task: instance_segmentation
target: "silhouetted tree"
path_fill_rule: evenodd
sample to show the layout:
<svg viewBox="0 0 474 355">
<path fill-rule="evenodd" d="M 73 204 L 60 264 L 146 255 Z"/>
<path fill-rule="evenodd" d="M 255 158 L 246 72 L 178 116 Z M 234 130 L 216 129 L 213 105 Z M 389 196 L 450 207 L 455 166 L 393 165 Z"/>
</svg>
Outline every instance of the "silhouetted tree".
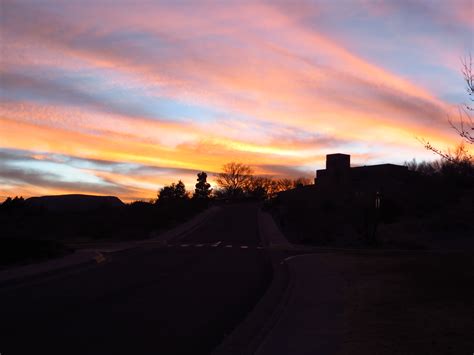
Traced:
<svg viewBox="0 0 474 355">
<path fill-rule="evenodd" d="M 13 213 L 15 213 L 19 211 L 24 211 L 26 207 L 26 204 L 24 198 L 20 196 L 20 197 L 17 196 L 12 199 L 13 198 L 9 197 L 1 204 L 0 205 L 0 212 L 8 214 Z"/>
<path fill-rule="evenodd" d="M 277 187 L 277 191 L 279 192 L 289 190 L 294 188 L 294 181 L 291 179 L 287 178 L 283 178 L 276 181 Z"/>
<path fill-rule="evenodd" d="M 0 205 L 4 208 L 14 208 L 23 207 L 25 203 L 25 201 L 23 197 L 20 197 L 16 196 L 12 199 L 13 198 L 9 197 Z"/>
<path fill-rule="evenodd" d="M 446 159 L 440 163 L 440 170 L 442 177 L 449 180 L 453 183 L 458 184 L 467 184 L 472 186 L 474 182 L 474 158 L 468 151 L 462 142 L 453 152 L 449 152 L 449 159 Z"/>
<path fill-rule="evenodd" d="M 462 61 L 462 72 L 464 80 L 466 84 L 466 89 L 468 96 L 468 100 L 473 104 L 465 103 L 459 113 L 460 117 L 458 124 L 451 121 L 450 120 L 450 124 L 467 143 L 474 144 L 474 119 L 471 112 L 474 112 L 474 107 L 471 105 L 474 104 L 474 76 L 472 56 L 470 53 L 469 58 L 464 58 Z"/>
<path fill-rule="evenodd" d="M 2 203 L 2 207 L 6 207 L 10 205 L 12 203 L 12 199 L 11 197 L 7 197 L 7 199 Z"/>
<path fill-rule="evenodd" d="M 274 180 L 268 177 L 256 176 L 252 176 L 249 183 L 248 187 L 247 192 L 250 197 L 262 200 L 272 197 L 274 191 L 275 185 Z"/>
<path fill-rule="evenodd" d="M 176 200 L 183 200 L 188 198 L 188 195 L 186 191 L 184 183 L 180 180 L 179 179 L 178 183 L 172 183 L 171 185 L 162 187 L 158 194 L 158 198 L 157 202 L 171 201 Z"/>
<path fill-rule="evenodd" d="M 186 191 L 184 183 L 180 180 L 179 180 L 175 187 L 176 197 L 180 199 L 184 199 L 188 197 L 188 195 Z"/>
<path fill-rule="evenodd" d="M 442 159 L 430 162 L 421 162 L 419 163 L 414 160 L 405 164 L 410 170 L 418 173 L 422 176 L 440 179 L 445 182 L 449 182 L 453 185 L 459 185 L 456 187 L 467 186 L 474 186 L 474 159 L 468 152 L 463 144 L 461 144 L 453 151 L 448 151 Z"/>
<path fill-rule="evenodd" d="M 459 117 L 457 121 L 453 121 L 450 117 L 449 121 L 450 126 L 458 133 L 462 140 L 454 152 L 449 151 L 444 151 L 432 145 L 429 141 L 422 139 L 421 140 L 425 147 L 427 149 L 438 155 L 443 159 L 457 165 L 458 164 L 462 165 L 466 163 L 466 159 L 472 161 L 473 157 L 468 151 L 465 144 L 474 144 L 474 119 L 472 115 L 474 108 L 471 103 L 464 103 L 459 109 Z M 474 73 L 472 65 L 472 54 L 467 58 L 461 59 L 462 67 L 461 71 L 466 85 L 466 89 L 468 96 L 468 102 L 474 103 Z"/>
<path fill-rule="evenodd" d="M 192 197 L 199 199 L 209 199 L 210 195 L 212 191 L 211 186 L 207 181 L 207 174 L 204 172 L 202 172 L 197 174 L 197 181 L 198 181 L 195 185 L 195 189 L 194 196 Z"/>
<path fill-rule="evenodd" d="M 407 166 L 410 171 L 413 171 L 418 173 L 424 176 L 435 176 L 439 173 L 441 169 L 441 165 L 439 161 L 438 160 L 431 162 L 421 161 L 423 162 L 417 162 L 414 158 L 412 161 L 406 162 L 405 161 L 405 166 Z"/>
<path fill-rule="evenodd" d="M 241 163 L 231 162 L 230 163 L 223 165 L 223 172 L 218 174 L 216 180 L 219 187 L 223 189 L 225 194 L 229 197 L 235 198 L 233 197 L 243 196 L 248 189 L 251 183 L 253 170 L 250 167 Z"/>
<path fill-rule="evenodd" d="M 295 188 L 306 186 L 311 184 L 311 180 L 308 178 L 304 177 L 300 177 L 296 179 L 295 179 L 293 183 Z"/>
<path fill-rule="evenodd" d="M 275 183 L 275 189 L 274 193 L 290 190 L 295 188 L 304 186 L 309 185 L 311 184 L 311 180 L 308 178 L 304 177 L 300 177 L 296 179 L 294 179 L 284 178 L 276 180 Z"/>
</svg>

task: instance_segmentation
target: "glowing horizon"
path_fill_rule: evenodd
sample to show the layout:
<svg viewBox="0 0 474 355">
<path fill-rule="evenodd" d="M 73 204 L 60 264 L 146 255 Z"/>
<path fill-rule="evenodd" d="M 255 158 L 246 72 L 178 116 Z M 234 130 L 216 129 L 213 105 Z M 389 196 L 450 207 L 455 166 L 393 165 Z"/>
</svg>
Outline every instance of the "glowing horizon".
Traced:
<svg viewBox="0 0 474 355">
<path fill-rule="evenodd" d="M 456 117 L 456 106 L 467 99 L 460 69 L 460 58 L 472 52 L 474 37 L 473 4 L 470 0 L 406 2 L 356 0 L 283 2 L 251 1 L 157 3 L 100 1 L 93 3 L 50 1 L 38 3 L 4 0 L 0 6 L 1 49 L 0 58 L 0 199 L 16 195 L 30 196 L 63 193 L 86 193 L 115 195 L 126 201 L 155 198 L 158 188 L 181 179 L 193 190 L 197 171 L 207 171 L 211 178 L 226 162 L 237 161 L 251 165 L 257 173 L 280 177 L 313 177 L 315 169 L 324 168 L 325 154 L 338 152 L 352 154 L 354 164 L 399 163 L 413 159 L 428 160 L 435 158 L 415 137 L 423 137 L 441 148 L 453 147 L 460 139 L 447 123 L 447 116 Z"/>
</svg>

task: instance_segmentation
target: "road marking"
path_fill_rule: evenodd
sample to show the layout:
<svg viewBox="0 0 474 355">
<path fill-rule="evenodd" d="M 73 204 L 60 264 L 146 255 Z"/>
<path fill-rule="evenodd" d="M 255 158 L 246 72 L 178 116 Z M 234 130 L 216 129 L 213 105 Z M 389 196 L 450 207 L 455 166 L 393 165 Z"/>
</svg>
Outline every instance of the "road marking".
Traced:
<svg viewBox="0 0 474 355">
<path fill-rule="evenodd" d="M 194 245 L 197 247 L 203 247 L 204 244 L 196 244 L 198 245 Z"/>
<path fill-rule="evenodd" d="M 96 252 L 96 256 L 93 258 L 95 259 L 97 263 L 101 263 L 105 261 L 106 261 L 106 259 L 102 253 L 98 252 Z"/>
<path fill-rule="evenodd" d="M 211 245 L 213 247 L 218 247 L 221 243 L 221 241 L 219 241 Z"/>
<path fill-rule="evenodd" d="M 232 245 L 227 245 L 224 247 L 228 248 L 232 248 Z"/>
<path fill-rule="evenodd" d="M 242 246 L 239 248 L 246 249 L 248 248 L 248 246 L 244 246 L 246 245 Z"/>
<path fill-rule="evenodd" d="M 190 245 L 188 244 L 182 244 L 179 246 L 183 247 L 187 247 Z"/>
</svg>

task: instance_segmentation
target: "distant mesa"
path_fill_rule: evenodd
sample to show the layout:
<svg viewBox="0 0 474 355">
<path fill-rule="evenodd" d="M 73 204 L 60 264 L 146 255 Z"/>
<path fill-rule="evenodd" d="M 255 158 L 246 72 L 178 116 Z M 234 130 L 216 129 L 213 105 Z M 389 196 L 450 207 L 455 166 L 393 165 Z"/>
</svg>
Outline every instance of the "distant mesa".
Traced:
<svg viewBox="0 0 474 355">
<path fill-rule="evenodd" d="M 66 195 L 56 195 L 50 196 L 32 197 L 25 200 L 25 202 L 28 206 L 45 208 L 50 211 L 88 211 L 103 208 L 114 208 L 126 206 L 118 197 L 112 196 L 101 196 L 77 194 L 70 194 Z"/>
</svg>

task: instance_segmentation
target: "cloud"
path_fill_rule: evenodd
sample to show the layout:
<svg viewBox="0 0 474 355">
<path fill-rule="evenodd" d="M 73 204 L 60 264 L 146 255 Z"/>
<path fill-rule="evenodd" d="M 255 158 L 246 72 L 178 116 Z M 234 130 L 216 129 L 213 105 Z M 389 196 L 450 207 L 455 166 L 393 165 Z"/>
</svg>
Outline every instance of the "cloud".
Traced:
<svg viewBox="0 0 474 355">
<path fill-rule="evenodd" d="M 12 101 L 32 101 L 44 104 L 59 104 L 65 106 L 82 108 L 86 110 L 91 109 L 100 113 L 108 113 L 124 115 L 130 118 L 137 117 L 149 118 L 154 120 L 162 118 L 146 110 L 138 104 L 135 104 L 129 100 L 119 100 L 108 97 L 100 92 L 91 93 L 90 88 L 94 86 L 94 82 L 84 85 L 85 87 L 77 87 L 72 79 L 67 77 L 61 78 L 47 78 L 43 74 L 35 73 L 37 75 L 26 75 L 21 73 L 13 72 L 0 71 L 0 81 L 3 87 L 8 88 L 1 93 L 4 99 L 8 99 Z"/>
<path fill-rule="evenodd" d="M 60 154 L 44 152 L 13 149 L 0 149 L 0 180 L 5 186 L 9 186 L 12 194 L 19 195 L 17 189 L 27 186 L 44 192 L 53 191 L 62 193 L 74 191 L 81 191 L 86 193 L 113 194 L 120 195 L 126 200 L 131 200 L 141 198 L 147 199 L 153 197 L 159 187 L 181 178 L 187 182 L 194 181 L 199 170 L 127 163 L 98 159 L 88 159 Z M 207 171 L 211 175 L 215 172 Z"/>
<path fill-rule="evenodd" d="M 10 185 L 17 185 L 22 186 L 25 184 L 37 187 L 50 188 L 54 188 L 55 190 L 76 191 L 83 191 L 89 193 L 98 193 L 106 195 L 109 194 L 126 195 L 131 193 L 135 190 L 109 183 L 99 184 L 79 182 L 73 182 L 61 181 L 60 176 L 53 174 L 46 174 L 42 172 L 2 166 L 0 177 L 3 183 Z"/>
<path fill-rule="evenodd" d="M 303 169 L 297 166 L 279 165 L 272 165 L 258 165 L 254 167 L 256 171 L 263 175 L 267 175 L 273 177 L 296 178 L 301 177 L 305 177 L 314 178 L 314 171 L 309 169 Z M 322 156 L 318 158 L 322 161 L 326 157 Z"/>
<path fill-rule="evenodd" d="M 451 78 L 455 64 L 450 53 L 458 51 L 470 33 L 463 10 L 470 4 L 462 0 L 438 7 L 426 2 L 361 1 L 357 2 L 241 2 L 159 3 L 99 2 L 85 6 L 77 2 L 41 3 L 3 1 L 2 6 L 2 54 L 0 121 L 0 147 L 41 153 L 44 165 L 37 165 L 34 172 L 23 167 L 24 174 L 44 171 L 49 180 L 60 179 L 66 167 L 80 171 L 85 184 L 89 178 L 127 190 L 122 194 L 153 195 L 157 187 L 183 176 L 192 187 L 197 170 L 216 172 L 227 162 L 234 160 L 251 164 L 264 172 L 286 175 L 313 170 L 327 152 L 342 151 L 358 154 L 369 162 L 384 158 L 400 161 L 428 156 L 415 137 L 425 137 L 442 148 L 457 141 L 446 123 L 445 113 L 458 96 L 457 85 Z M 20 185 L 36 180 L 39 186 L 46 186 L 46 182 L 12 171 Z M 26 167 L 41 160 L 38 155 L 26 161 Z"/>
</svg>

